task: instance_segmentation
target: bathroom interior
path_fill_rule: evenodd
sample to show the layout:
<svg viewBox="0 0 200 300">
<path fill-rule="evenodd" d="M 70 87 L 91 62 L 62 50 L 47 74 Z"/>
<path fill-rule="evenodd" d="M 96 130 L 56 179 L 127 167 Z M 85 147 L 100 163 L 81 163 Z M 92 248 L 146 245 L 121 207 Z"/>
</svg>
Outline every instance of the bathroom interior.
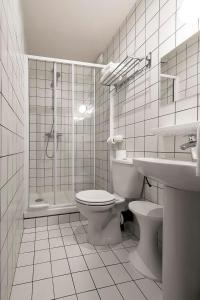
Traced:
<svg viewBox="0 0 200 300">
<path fill-rule="evenodd" d="M 0 300 L 192 300 L 200 299 L 200 129 L 200 34 L 199 30 L 200 4 L 198 0 L 35 0 L 0 0 L 0 229 Z"/>
</svg>

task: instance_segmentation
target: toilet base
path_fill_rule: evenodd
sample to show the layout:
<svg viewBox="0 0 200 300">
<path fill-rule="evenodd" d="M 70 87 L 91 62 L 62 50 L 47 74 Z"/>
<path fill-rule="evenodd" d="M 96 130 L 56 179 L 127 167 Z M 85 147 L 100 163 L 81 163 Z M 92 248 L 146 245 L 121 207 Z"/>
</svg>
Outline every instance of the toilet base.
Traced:
<svg viewBox="0 0 200 300">
<path fill-rule="evenodd" d="M 106 222 L 105 217 L 103 222 L 102 223 L 98 217 L 98 222 L 96 218 L 92 218 L 88 219 L 88 240 L 91 244 L 95 245 L 99 245 L 116 244 L 122 242 L 122 236 L 120 226 L 120 213 L 113 217 L 114 216 L 111 217 L 109 212 L 108 217 Z"/>
</svg>

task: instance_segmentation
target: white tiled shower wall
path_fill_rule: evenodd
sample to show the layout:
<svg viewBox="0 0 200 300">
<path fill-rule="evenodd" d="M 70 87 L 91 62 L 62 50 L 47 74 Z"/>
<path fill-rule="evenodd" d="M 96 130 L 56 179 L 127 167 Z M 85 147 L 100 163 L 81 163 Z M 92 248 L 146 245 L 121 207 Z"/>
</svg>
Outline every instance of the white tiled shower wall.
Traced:
<svg viewBox="0 0 200 300">
<path fill-rule="evenodd" d="M 191 153 L 181 151 L 179 147 L 181 143 L 185 142 L 186 138 L 182 137 L 176 138 L 170 137 L 165 139 L 152 135 L 151 129 L 156 127 L 195 121 L 200 119 L 199 98 L 199 86 L 200 82 L 199 65 L 199 40 L 198 43 L 196 59 L 197 75 L 194 79 L 195 83 L 192 94 L 185 92 L 188 98 L 169 104 L 163 104 L 159 99 L 159 64 L 161 57 L 166 54 L 193 34 L 198 31 L 198 21 L 186 26 L 181 20 L 179 10 L 182 0 L 142 0 L 136 2 L 132 10 L 124 21 L 106 49 L 103 54 L 105 64 L 111 61 L 120 62 L 128 55 L 143 57 L 152 51 L 152 64 L 151 68 L 116 92 L 114 99 L 114 118 L 110 120 L 109 88 L 97 84 L 96 111 L 96 188 L 101 188 L 112 190 L 110 176 L 110 159 L 109 146 L 105 143 L 110 133 L 110 124 L 113 124 L 115 134 L 122 134 L 125 138 L 121 149 L 126 149 L 128 156 L 142 156 L 153 157 L 172 158 L 191 160 Z M 146 184 L 144 196 L 146 200 L 162 203 L 163 195 L 163 187 L 151 179 L 153 185 L 150 189 Z"/>
<path fill-rule="evenodd" d="M 0 173 L 0 197 L 1 219 L 0 227 L 1 231 L 0 242 L 0 264 L 1 272 L 0 277 L 0 290 L 1 292 L 0 299 L 5 300 L 9 299 L 16 263 L 23 227 L 24 188 L 23 187 L 24 176 L 23 172 L 24 162 L 24 114 L 25 92 L 25 79 L 26 71 L 24 54 L 24 40 L 20 4 L 18 0 L 0 0 Z"/>
</svg>

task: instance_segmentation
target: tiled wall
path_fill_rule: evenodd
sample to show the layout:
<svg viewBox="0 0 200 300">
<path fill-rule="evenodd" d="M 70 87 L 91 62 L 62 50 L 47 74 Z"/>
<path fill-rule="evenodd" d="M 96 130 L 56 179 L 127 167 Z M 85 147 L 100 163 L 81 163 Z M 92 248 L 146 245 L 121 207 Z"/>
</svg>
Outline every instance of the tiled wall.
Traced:
<svg viewBox="0 0 200 300">
<path fill-rule="evenodd" d="M 24 48 L 23 29 L 22 25 L 20 3 L 16 0 L 10 1 L 4 0 L 0 0 L 0 197 L 1 219 L 0 227 L 1 231 L 0 244 L 0 256 L 1 260 L 0 264 L 1 272 L 0 282 L 1 300 L 9 299 L 15 268 L 17 256 L 20 244 L 23 227 L 24 193 L 23 181 L 24 179 L 23 171 L 24 165 L 24 119 L 26 72 L 26 67 L 24 55 Z"/>
<path fill-rule="evenodd" d="M 72 135 L 73 114 L 72 93 L 72 66 L 64 64 L 57 64 L 56 69 L 60 74 L 57 84 L 57 106 L 56 111 L 54 105 L 52 84 L 53 80 L 53 73 L 54 65 L 50 62 L 29 60 L 29 87 L 30 141 L 30 170 L 29 174 L 30 182 L 30 193 L 54 192 L 54 140 L 52 135 L 48 140 L 47 134 L 52 132 L 54 109 L 56 115 L 55 120 L 58 134 L 57 139 L 57 151 L 56 155 L 57 161 L 57 191 L 72 191 L 73 177 L 72 163 L 73 157 L 72 153 L 73 149 L 72 144 L 73 140 Z M 75 191 L 91 188 L 94 183 L 94 174 L 93 170 L 94 166 L 94 112 L 89 117 L 82 119 L 78 119 L 79 115 L 79 107 L 81 104 L 94 105 L 94 91 L 93 68 L 74 66 L 74 114 L 77 118 L 74 122 L 74 173 Z"/>
<path fill-rule="evenodd" d="M 114 97 L 114 117 L 110 120 L 109 105 L 109 88 L 97 84 L 96 115 L 96 178 L 97 188 L 111 189 L 109 167 L 110 169 L 110 155 L 107 151 L 109 148 L 106 143 L 109 133 L 110 124 L 113 124 L 115 134 L 121 134 L 125 137 L 122 148 L 127 150 L 128 156 L 143 156 L 184 159 L 189 160 L 192 158 L 189 152 L 182 152 L 179 147 L 181 143 L 185 142 L 186 138 L 182 137 L 176 138 L 171 137 L 165 138 L 158 138 L 151 133 L 151 128 L 200 120 L 199 99 L 198 95 L 200 78 L 198 73 L 198 83 L 196 86 L 196 91 L 191 97 L 186 92 L 187 98 L 170 104 L 162 103 L 159 99 L 159 64 L 161 57 L 166 54 L 198 30 L 198 24 L 197 19 L 194 24 L 184 25 L 179 12 L 180 5 L 182 0 L 141 0 L 136 2 L 132 10 L 122 24 L 107 48 L 104 52 L 104 64 L 113 61 L 117 62 L 121 61 L 128 55 L 143 57 L 152 51 L 152 65 L 150 69 L 145 71 L 133 81 L 125 85 L 117 91 Z M 145 199 L 155 202 L 162 202 L 163 188 L 152 180 L 152 187 L 145 186 Z M 199 56 L 197 64 L 199 64 Z"/>
</svg>

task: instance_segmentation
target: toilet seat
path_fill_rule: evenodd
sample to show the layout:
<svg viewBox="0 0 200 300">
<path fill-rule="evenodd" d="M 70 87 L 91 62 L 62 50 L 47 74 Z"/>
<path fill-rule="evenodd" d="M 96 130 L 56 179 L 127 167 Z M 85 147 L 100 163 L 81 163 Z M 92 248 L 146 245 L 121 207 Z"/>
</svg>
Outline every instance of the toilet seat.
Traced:
<svg viewBox="0 0 200 300">
<path fill-rule="evenodd" d="M 87 191 L 82 191 L 77 193 L 76 196 L 76 200 L 80 203 L 85 205 L 98 206 L 103 206 L 113 204 L 115 203 L 115 196 L 106 191 L 102 190 L 85 190 Z"/>
</svg>

